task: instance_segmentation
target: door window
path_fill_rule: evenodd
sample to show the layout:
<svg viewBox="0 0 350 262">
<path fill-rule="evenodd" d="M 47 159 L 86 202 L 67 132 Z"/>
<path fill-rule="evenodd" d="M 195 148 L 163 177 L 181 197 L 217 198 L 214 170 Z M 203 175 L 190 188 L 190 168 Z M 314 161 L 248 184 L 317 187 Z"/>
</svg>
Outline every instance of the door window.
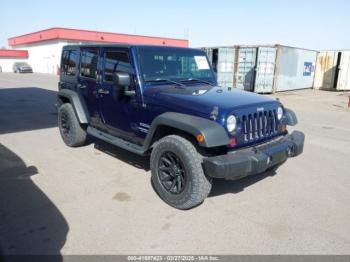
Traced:
<svg viewBox="0 0 350 262">
<path fill-rule="evenodd" d="M 121 51 L 106 51 L 105 54 L 104 76 L 104 81 L 107 82 L 112 82 L 113 80 L 113 74 L 117 72 L 126 72 L 130 73 L 131 72 L 131 68 L 129 56 L 127 52 Z"/>
<path fill-rule="evenodd" d="M 83 50 L 81 54 L 81 76 L 84 77 L 95 79 L 97 78 L 97 74 L 98 56 L 98 50 Z"/>
</svg>

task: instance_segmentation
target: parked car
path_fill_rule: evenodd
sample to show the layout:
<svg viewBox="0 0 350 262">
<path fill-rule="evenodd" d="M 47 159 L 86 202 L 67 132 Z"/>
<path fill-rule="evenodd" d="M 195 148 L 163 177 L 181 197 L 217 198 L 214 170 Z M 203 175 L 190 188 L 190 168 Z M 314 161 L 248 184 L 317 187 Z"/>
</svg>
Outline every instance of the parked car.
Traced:
<svg viewBox="0 0 350 262">
<path fill-rule="evenodd" d="M 13 72 L 16 73 L 31 73 L 33 72 L 32 68 L 28 63 L 24 62 L 15 62 L 13 66 Z"/>
<path fill-rule="evenodd" d="M 57 107 L 59 128 L 61 136 L 66 145 L 73 147 L 84 145 L 88 134 L 139 155 L 150 155 L 151 179 L 157 193 L 168 204 L 179 209 L 189 209 L 201 203 L 207 197 L 211 190 L 213 178 L 217 178 L 233 180 L 263 172 L 284 163 L 288 158 L 300 155 L 303 151 L 304 134 L 298 131 L 288 132 L 287 125 L 297 125 L 297 119 L 293 111 L 284 107 L 280 101 L 269 97 L 235 89 L 219 87 L 212 68 L 204 51 L 195 49 L 159 46 L 127 45 L 83 45 L 81 46 L 67 46 L 63 48 Z"/>
</svg>

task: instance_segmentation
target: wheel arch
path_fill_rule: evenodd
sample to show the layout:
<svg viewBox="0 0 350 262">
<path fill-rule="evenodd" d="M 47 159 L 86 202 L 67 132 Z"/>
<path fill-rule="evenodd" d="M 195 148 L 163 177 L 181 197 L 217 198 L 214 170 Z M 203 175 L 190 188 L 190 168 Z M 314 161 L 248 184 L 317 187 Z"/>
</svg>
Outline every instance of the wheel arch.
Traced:
<svg viewBox="0 0 350 262">
<path fill-rule="evenodd" d="M 89 122 L 89 114 L 85 104 L 83 100 L 79 94 L 71 90 L 65 89 L 63 89 L 58 92 L 57 99 L 57 105 L 59 106 L 65 103 L 69 103 L 71 104 L 78 119 L 81 124 L 88 124 Z"/>
<path fill-rule="evenodd" d="M 172 112 L 168 112 L 160 115 L 154 119 L 152 123 L 147 136 L 145 140 L 144 145 L 145 150 L 151 148 L 154 142 L 167 135 L 174 134 L 188 135 L 201 146 L 207 148 L 212 147 L 216 147 L 226 145 L 229 143 L 229 138 L 227 133 L 225 129 L 221 125 L 214 121 L 200 117 L 179 113 Z M 203 135 L 204 140 L 200 142 L 197 141 L 196 138 L 199 134 Z"/>
</svg>

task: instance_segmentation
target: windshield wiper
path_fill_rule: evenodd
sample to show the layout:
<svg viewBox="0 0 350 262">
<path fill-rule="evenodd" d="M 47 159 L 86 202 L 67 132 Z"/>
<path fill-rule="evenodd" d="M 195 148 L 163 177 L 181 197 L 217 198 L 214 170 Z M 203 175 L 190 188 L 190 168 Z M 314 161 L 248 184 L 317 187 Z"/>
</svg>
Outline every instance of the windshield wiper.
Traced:
<svg viewBox="0 0 350 262">
<path fill-rule="evenodd" d="M 175 84 L 182 87 L 186 87 L 187 86 L 183 84 L 179 82 L 178 82 L 168 79 L 159 78 L 157 79 L 152 80 L 148 80 L 144 81 L 147 83 L 148 82 L 166 82 Z"/>
<path fill-rule="evenodd" d="M 188 78 L 190 79 L 180 80 L 183 81 L 195 81 L 204 83 L 209 85 L 214 86 L 214 84 L 208 81 L 202 80 L 203 79 L 193 78 Z"/>
</svg>

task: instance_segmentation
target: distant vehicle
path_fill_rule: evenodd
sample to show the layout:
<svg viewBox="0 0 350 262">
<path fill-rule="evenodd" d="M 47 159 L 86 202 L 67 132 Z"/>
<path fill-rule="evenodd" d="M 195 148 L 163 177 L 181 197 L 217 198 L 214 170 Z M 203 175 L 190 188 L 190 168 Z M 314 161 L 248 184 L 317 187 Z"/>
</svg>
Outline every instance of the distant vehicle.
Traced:
<svg viewBox="0 0 350 262">
<path fill-rule="evenodd" d="M 296 130 L 289 133 L 286 127 L 297 125 L 297 118 L 293 111 L 284 107 L 279 100 L 249 92 L 219 87 L 212 68 L 204 51 L 195 49 L 160 46 L 126 45 L 82 45 L 78 46 L 64 46 L 62 54 L 58 98 L 58 124 L 61 135 L 66 145 L 73 147 L 84 145 L 88 134 L 112 144 L 140 155 L 150 155 L 151 180 L 156 191 L 165 202 L 178 209 L 188 209 L 202 203 L 211 190 L 213 177 L 234 180 L 276 168 L 289 158 L 297 156 L 303 152 L 304 134 Z"/>
<path fill-rule="evenodd" d="M 33 72 L 32 67 L 28 64 L 24 62 L 15 62 L 13 66 L 13 72 L 16 73 L 31 73 Z"/>
<path fill-rule="evenodd" d="M 2 71 L 2 67 L 0 65 L 0 74 Z"/>
</svg>

